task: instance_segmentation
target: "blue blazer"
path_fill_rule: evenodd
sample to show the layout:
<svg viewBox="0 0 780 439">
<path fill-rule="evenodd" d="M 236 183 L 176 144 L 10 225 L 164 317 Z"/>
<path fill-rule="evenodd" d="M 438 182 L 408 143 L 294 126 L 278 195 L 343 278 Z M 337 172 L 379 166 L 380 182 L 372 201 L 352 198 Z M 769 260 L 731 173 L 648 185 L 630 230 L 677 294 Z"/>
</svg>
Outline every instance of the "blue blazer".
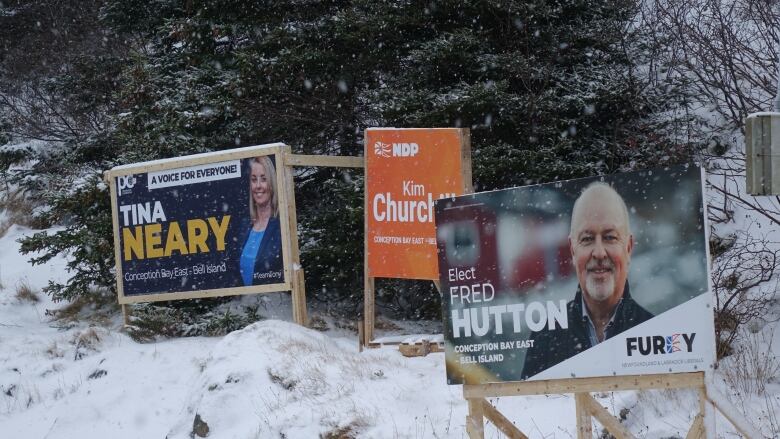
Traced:
<svg viewBox="0 0 780 439">
<path fill-rule="evenodd" d="M 278 283 L 284 282 L 283 266 L 282 245 L 280 222 L 278 217 L 272 217 L 269 220 L 259 247 L 255 262 L 253 280 L 252 285 L 258 285 Z M 251 219 L 247 218 L 240 225 L 237 243 L 236 261 L 239 280 L 238 285 L 244 285 L 240 275 L 240 258 L 252 227 Z"/>
</svg>

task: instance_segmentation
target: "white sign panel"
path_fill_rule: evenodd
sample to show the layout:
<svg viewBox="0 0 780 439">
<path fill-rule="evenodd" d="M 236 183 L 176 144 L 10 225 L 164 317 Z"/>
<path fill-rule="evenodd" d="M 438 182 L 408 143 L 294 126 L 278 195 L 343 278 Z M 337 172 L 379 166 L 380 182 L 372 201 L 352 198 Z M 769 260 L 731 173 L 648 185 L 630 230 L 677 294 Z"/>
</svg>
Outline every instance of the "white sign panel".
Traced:
<svg viewBox="0 0 780 439">
<path fill-rule="evenodd" d="M 702 169 L 690 166 L 613 175 L 599 179 L 583 179 L 462 196 L 435 202 L 448 381 L 452 384 L 702 371 L 712 368 L 715 358 L 713 305 L 709 286 L 707 241 L 702 194 Z"/>
</svg>

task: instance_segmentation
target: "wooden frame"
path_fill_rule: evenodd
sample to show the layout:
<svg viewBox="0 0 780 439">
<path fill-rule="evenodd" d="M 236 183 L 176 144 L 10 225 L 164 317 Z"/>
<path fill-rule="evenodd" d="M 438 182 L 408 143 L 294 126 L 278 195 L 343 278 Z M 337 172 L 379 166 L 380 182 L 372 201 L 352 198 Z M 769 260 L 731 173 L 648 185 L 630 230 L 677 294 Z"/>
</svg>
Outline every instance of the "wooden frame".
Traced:
<svg viewBox="0 0 780 439">
<path fill-rule="evenodd" d="M 369 232 L 367 212 L 369 212 L 368 181 L 368 171 L 366 168 L 366 177 L 364 189 L 364 308 L 361 343 L 368 347 L 377 347 L 381 345 L 374 342 L 375 312 L 375 277 L 369 276 L 368 247 L 368 236 Z M 472 177 L 471 146 L 470 129 L 459 129 L 460 145 L 461 172 L 463 184 L 462 193 L 467 194 L 473 192 Z M 430 348 L 414 345 L 416 347 L 407 349 L 408 351 L 431 352 Z M 364 148 L 364 154 L 368 154 L 369 146 L 365 143 Z M 433 280 L 435 286 L 439 290 L 439 280 Z M 432 351 L 441 351 L 442 347 L 435 347 Z M 367 135 L 363 141 L 368 143 Z"/>
<path fill-rule="evenodd" d="M 594 392 L 657 389 L 676 389 L 693 388 L 699 391 L 699 408 L 685 439 L 701 439 L 714 437 L 714 422 L 711 407 L 717 408 L 737 429 L 747 439 L 758 439 L 762 437 L 738 413 L 735 409 L 707 385 L 704 372 L 693 372 L 689 373 L 644 375 L 568 379 L 463 385 L 463 394 L 468 403 L 469 410 L 466 420 L 467 435 L 472 439 L 484 439 L 484 419 L 488 420 L 509 438 L 527 439 L 527 436 L 485 399 L 491 397 L 572 393 L 575 395 L 577 435 L 578 439 L 593 438 L 592 421 L 594 417 L 611 435 L 618 439 L 634 439 L 633 435 L 589 393 Z"/>
<path fill-rule="evenodd" d="M 114 237 L 118 298 L 127 322 L 126 305 L 131 303 L 251 294 L 291 290 L 292 295 L 293 313 L 294 321 L 305 326 L 307 321 L 304 284 L 297 238 L 297 221 L 295 211 L 294 189 L 292 177 L 292 166 L 289 162 L 290 147 L 280 143 L 234 149 L 220 153 L 199 154 L 173 159 L 165 159 L 116 167 L 104 173 L 104 177 L 110 188 Z M 162 293 L 127 296 L 124 293 L 119 234 L 118 200 L 116 182 L 117 177 L 196 166 L 223 161 L 246 159 L 258 156 L 274 156 L 277 169 L 276 175 L 278 206 L 279 212 L 285 212 L 280 217 L 284 282 L 274 284 L 202 290 L 187 292 Z"/>
</svg>

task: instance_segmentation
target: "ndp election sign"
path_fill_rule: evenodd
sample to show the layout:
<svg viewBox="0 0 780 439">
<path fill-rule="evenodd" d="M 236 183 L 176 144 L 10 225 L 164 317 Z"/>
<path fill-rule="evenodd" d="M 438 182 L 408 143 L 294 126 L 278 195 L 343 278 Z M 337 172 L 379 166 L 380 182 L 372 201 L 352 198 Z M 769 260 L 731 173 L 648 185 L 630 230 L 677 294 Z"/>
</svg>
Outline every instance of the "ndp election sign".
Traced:
<svg viewBox="0 0 780 439">
<path fill-rule="evenodd" d="M 280 180 L 276 168 L 279 146 L 272 145 L 237 149 L 226 153 L 201 155 L 123 166 L 110 170 L 118 282 L 121 303 L 216 295 L 237 294 L 286 289 L 283 258 L 282 210 L 279 206 Z"/>
<path fill-rule="evenodd" d="M 690 165 L 672 168 L 620 174 L 474 194 L 436 202 L 436 227 L 444 323 L 447 378 L 453 384 L 701 371 L 711 369 L 715 358 L 713 305 L 709 286 L 707 241 L 702 194 L 702 169 Z"/>
<path fill-rule="evenodd" d="M 470 150 L 468 130 L 458 129 L 404 129 L 382 128 L 366 130 L 365 156 L 366 164 L 366 211 L 367 269 L 369 277 L 378 277 L 438 280 L 434 218 L 434 200 L 463 194 L 470 185 Z"/>
</svg>

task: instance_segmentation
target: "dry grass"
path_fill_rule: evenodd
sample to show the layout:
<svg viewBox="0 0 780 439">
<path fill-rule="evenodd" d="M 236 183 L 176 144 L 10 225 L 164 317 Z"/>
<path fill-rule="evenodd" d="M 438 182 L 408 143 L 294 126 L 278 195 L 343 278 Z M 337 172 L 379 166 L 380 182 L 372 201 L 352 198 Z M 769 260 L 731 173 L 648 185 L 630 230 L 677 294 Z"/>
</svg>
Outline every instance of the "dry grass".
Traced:
<svg viewBox="0 0 780 439">
<path fill-rule="evenodd" d="M 308 328 L 323 332 L 330 330 L 326 321 L 322 316 L 316 315 L 312 315 L 309 320 Z"/>
<path fill-rule="evenodd" d="M 402 329 L 402 328 L 397 325 L 393 322 L 381 316 L 376 319 L 374 324 L 374 328 L 378 330 L 392 331 L 396 331 Z"/>
<path fill-rule="evenodd" d="M 17 284 L 16 289 L 15 298 L 20 302 L 36 303 L 40 302 L 39 292 L 31 287 L 27 281 L 22 280 Z"/>
<path fill-rule="evenodd" d="M 334 326 L 337 328 L 346 330 L 356 334 L 358 333 L 358 322 L 354 320 L 348 320 L 344 319 L 334 318 Z"/>
<path fill-rule="evenodd" d="M 89 294 L 81 296 L 59 309 L 46 311 L 46 315 L 51 317 L 55 321 L 66 324 L 71 324 L 78 321 L 87 321 L 93 324 L 105 326 L 110 326 L 112 315 L 118 311 L 119 307 L 115 297 L 103 294 L 89 293 Z"/>
<path fill-rule="evenodd" d="M 771 349 L 773 342 L 773 335 L 766 336 L 762 333 L 754 334 L 747 333 L 742 339 L 743 343 L 735 350 L 734 354 L 729 357 L 731 361 L 727 367 L 721 368 L 726 382 L 743 397 L 747 397 L 751 395 L 761 395 L 765 393 L 767 383 L 775 381 L 780 373 L 780 362 Z"/>
<path fill-rule="evenodd" d="M 64 357 L 64 350 L 60 348 L 56 341 L 53 341 L 45 351 L 45 354 L 46 352 L 48 358 L 53 359 L 60 358 Z"/>
<path fill-rule="evenodd" d="M 5 235 L 8 229 L 14 224 L 32 227 L 37 226 L 33 216 L 35 204 L 26 198 L 25 194 L 19 190 L 10 189 L 0 192 L 0 210 L 5 210 L 7 216 L 0 223 L 0 237 Z"/>
<path fill-rule="evenodd" d="M 74 347 L 74 361 L 79 360 L 89 355 L 89 353 L 98 351 L 98 347 L 101 341 L 101 338 L 95 328 L 89 328 L 85 330 L 77 333 L 73 337 L 70 342 Z"/>
<path fill-rule="evenodd" d="M 331 430 L 325 433 L 320 435 L 320 439 L 355 439 L 361 436 L 360 434 L 361 430 L 365 429 L 369 424 L 368 420 L 363 416 L 356 413 L 355 415 L 355 419 L 346 426 L 333 426 Z"/>
</svg>

